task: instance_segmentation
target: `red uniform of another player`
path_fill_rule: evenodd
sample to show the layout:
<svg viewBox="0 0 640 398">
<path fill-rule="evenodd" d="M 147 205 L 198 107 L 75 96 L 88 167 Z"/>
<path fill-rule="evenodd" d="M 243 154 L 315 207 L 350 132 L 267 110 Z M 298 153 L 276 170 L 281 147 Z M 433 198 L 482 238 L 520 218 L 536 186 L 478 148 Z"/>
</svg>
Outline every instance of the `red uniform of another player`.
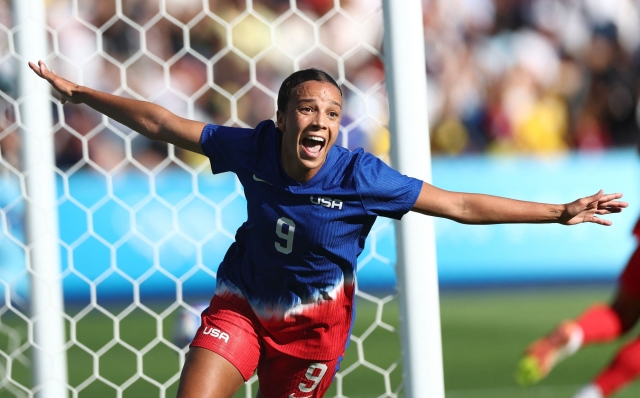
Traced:
<svg viewBox="0 0 640 398">
<path fill-rule="evenodd" d="M 635 251 L 631 257 L 627 265 L 620 278 L 620 285 L 627 291 L 640 299 L 640 246 L 639 244 Z M 640 243 L 640 219 L 639 219 L 633 231 L 636 238 Z"/>
<path fill-rule="evenodd" d="M 611 304 L 595 304 L 589 308 L 576 320 L 562 322 L 554 331 L 531 344 L 519 364 L 516 375 L 520 383 L 524 385 L 533 384 L 544 378 L 557 363 L 586 345 L 609 342 L 617 339 L 633 328 L 640 318 L 640 245 L 638 246 L 628 262 L 619 279 L 619 289 Z M 588 385 L 575 394 L 574 398 L 599 398 L 610 397 L 617 391 L 640 376 L 640 337 L 636 337 L 619 349 L 613 361 Z M 640 243 L 640 218 L 632 231 Z"/>
</svg>

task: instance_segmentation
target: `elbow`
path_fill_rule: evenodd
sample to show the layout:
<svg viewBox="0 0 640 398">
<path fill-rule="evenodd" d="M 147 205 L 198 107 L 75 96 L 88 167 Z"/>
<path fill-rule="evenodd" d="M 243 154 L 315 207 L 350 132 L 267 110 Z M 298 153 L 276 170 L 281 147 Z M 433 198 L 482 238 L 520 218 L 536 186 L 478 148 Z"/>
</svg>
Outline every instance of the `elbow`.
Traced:
<svg viewBox="0 0 640 398">
<path fill-rule="evenodd" d="M 452 212 L 450 219 L 456 222 L 463 224 L 471 225 L 476 223 L 473 218 L 473 213 L 464 199 L 465 198 L 461 198 L 456 204 Z"/>
<path fill-rule="evenodd" d="M 148 138 L 156 140 L 163 140 L 163 137 L 167 135 L 166 132 L 168 124 L 170 123 L 172 114 L 166 109 L 151 103 L 143 103 L 143 110 L 140 114 L 137 125 L 139 126 L 138 132 Z"/>
<path fill-rule="evenodd" d="M 479 221 L 465 215 L 461 216 L 451 217 L 446 217 L 458 223 L 466 225 L 478 225 L 483 223 Z"/>
<path fill-rule="evenodd" d="M 145 118 L 140 122 L 141 129 L 140 133 L 145 136 L 151 139 L 164 141 L 164 137 L 168 136 L 167 122 L 167 118 L 162 115 L 155 115 L 155 117 L 151 117 Z"/>
</svg>

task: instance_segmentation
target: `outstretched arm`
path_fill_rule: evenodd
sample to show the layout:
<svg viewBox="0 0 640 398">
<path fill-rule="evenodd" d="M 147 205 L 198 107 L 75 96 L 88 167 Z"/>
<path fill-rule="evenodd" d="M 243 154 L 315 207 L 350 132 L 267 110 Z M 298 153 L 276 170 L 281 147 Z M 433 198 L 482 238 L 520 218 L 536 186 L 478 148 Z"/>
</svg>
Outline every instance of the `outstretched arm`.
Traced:
<svg viewBox="0 0 640 398">
<path fill-rule="evenodd" d="M 533 223 L 558 223 L 566 225 L 572 225 L 587 222 L 591 222 L 603 225 L 612 225 L 611 221 L 602 219 L 596 216 L 605 214 L 618 213 L 629 205 L 625 202 L 617 201 L 623 194 L 603 194 L 602 190 L 594 195 L 579 199 L 567 204 L 547 204 L 523 201 L 489 195 L 454 192 L 443 190 L 424 182 L 421 192 L 412 210 L 423 214 L 446 218 L 465 224 Z"/>
<path fill-rule="evenodd" d="M 83 103 L 141 134 L 149 138 L 173 144 L 181 148 L 202 154 L 202 150 L 199 142 L 205 123 L 185 119 L 174 114 L 162 107 L 149 102 L 130 99 L 91 89 L 66 80 L 47 68 L 43 61 L 39 61 L 37 65 L 29 61 L 30 68 L 40 77 L 48 81 L 54 89 L 60 93 L 62 103 L 70 102 L 77 104 Z"/>
</svg>

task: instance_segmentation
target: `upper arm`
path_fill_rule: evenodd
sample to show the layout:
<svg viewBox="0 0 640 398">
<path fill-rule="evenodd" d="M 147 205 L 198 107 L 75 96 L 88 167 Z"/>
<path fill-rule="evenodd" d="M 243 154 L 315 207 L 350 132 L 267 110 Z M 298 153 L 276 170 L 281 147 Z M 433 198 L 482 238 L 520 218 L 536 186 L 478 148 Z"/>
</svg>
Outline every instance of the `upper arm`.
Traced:
<svg viewBox="0 0 640 398">
<path fill-rule="evenodd" d="M 443 190 L 425 182 L 424 181 L 420 193 L 412 209 L 414 211 L 422 214 L 453 219 L 458 218 L 464 211 L 464 201 L 461 193 Z"/>
<path fill-rule="evenodd" d="M 201 135 L 206 124 L 202 122 L 186 119 L 171 113 L 171 114 L 167 116 L 162 124 L 159 139 L 172 144 L 186 150 L 201 154 L 204 154 L 200 144 Z"/>
<path fill-rule="evenodd" d="M 370 153 L 366 153 L 361 149 L 354 151 L 355 157 L 353 177 L 364 208 L 369 215 L 373 215 L 398 219 L 411 210 L 422 187 L 422 181 L 402 174 L 392 168 Z"/>
</svg>

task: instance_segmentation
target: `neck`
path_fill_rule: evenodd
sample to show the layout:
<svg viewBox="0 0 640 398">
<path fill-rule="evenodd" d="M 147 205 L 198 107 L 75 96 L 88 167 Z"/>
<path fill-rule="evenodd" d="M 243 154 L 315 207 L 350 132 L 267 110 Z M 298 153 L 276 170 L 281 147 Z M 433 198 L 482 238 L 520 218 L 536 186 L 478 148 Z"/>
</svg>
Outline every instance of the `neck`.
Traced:
<svg viewBox="0 0 640 398">
<path fill-rule="evenodd" d="M 312 168 L 305 167 L 301 160 L 297 158 L 297 156 L 290 154 L 286 151 L 284 147 L 281 147 L 281 160 L 283 168 L 287 175 L 294 180 L 300 183 L 305 183 L 314 177 L 324 164 L 326 161 L 326 157 L 318 167 Z"/>
<path fill-rule="evenodd" d="M 320 168 L 314 169 L 309 169 L 305 167 L 294 160 L 287 161 L 283 155 L 282 160 L 282 165 L 285 171 L 289 177 L 298 182 L 304 183 L 310 180 L 317 172 Z"/>
</svg>

